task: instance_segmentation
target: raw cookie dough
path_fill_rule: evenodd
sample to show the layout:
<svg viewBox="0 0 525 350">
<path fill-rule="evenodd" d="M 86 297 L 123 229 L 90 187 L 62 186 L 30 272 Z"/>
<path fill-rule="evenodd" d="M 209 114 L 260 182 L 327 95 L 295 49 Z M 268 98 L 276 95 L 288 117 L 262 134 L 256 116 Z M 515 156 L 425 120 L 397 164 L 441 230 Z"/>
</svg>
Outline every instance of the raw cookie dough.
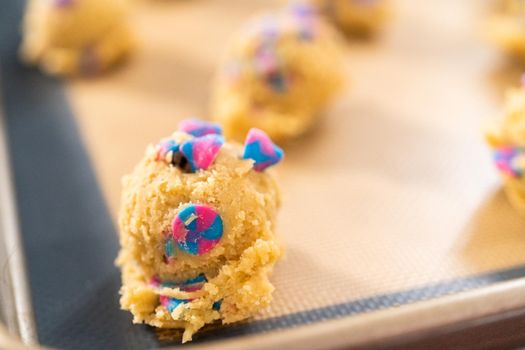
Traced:
<svg viewBox="0 0 525 350">
<path fill-rule="evenodd" d="M 486 28 L 486 35 L 490 41 L 499 47 L 510 56 L 518 59 L 525 60 L 525 2 L 520 0 L 504 0 L 499 2 L 499 7 L 493 15 L 489 18 Z"/>
<path fill-rule="evenodd" d="M 143 323 L 162 328 L 184 328 L 183 342 L 191 340 L 193 334 L 206 324 L 220 319 L 224 323 L 235 322 L 250 317 L 269 305 L 274 288 L 269 280 L 274 264 L 282 256 L 282 248 L 274 233 L 274 223 L 280 203 L 279 189 L 268 167 L 278 162 L 284 154 L 262 131 L 255 129 L 250 130 L 243 149 L 239 144 L 223 142 L 220 126 L 187 119 L 172 136 L 147 149 L 146 154 L 130 175 L 124 177 L 122 203 L 119 219 L 121 250 L 117 263 L 122 269 L 121 307 L 134 315 L 133 323 Z"/>
<path fill-rule="evenodd" d="M 339 40 L 334 30 L 320 19 L 311 6 L 303 4 L 295 4 L 278 13 L 262 15 L 254 18 L 246 24 L 234 39 L 218 72 L 214 86 L 212 106 L 212 114 L 216 120 L 223 124 L 227 136 L 240 140 L 252 126 L 263 130 L 275 139 L 293 138 L 303 133 L 311 127 L 319 116 L 319 112 L 329 103 L 341 86 L 344 74 L 342 55 Z"/>
<path fill-rule="evenodd" d="M 321 11 L 337 28 L 347 35 L 352 35 L 367 36 L 375 33 L 381 28 L 388 17 L 389 11 L 389 0 L 314 0 Z"/>
<path fill-rule="evenodd" d="M 510 202 L 521 214 L 525 215 L 525 106 L 525 88 L 513 88 L 507 92 L 504 115 L 498 125 L 490 129 L 486 134 L 487 141 L 493 150 L 495 164 L 500 171 L 504 184 L 505 191 Z"/>
<path fill-rule="evenodd" d="M 22 59 L 29 63 L 38 64 L 45 72 L 55 75 L 91 75 L 102 71 L 122 60 L 132 47 L 132 38 L 128 24 L 126 10 L 127 4 L 125 0 L 29 0 L 24 21 L 24 35 L 21 50 Z"/>
</svg>

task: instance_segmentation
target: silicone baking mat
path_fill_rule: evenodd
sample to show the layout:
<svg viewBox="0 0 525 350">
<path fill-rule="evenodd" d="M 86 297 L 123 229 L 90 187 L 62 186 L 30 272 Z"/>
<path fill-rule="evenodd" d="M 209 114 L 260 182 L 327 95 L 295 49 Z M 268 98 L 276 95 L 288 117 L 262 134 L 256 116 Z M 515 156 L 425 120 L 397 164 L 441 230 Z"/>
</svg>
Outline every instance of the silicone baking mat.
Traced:
<svg viewBox="0 0 525 350">
<path fill-rule="evenodd" d="M 212 326 L 195 336 L 195 343 L 255 333 L 261 333 L 350 316 L 358 319 L 364 313 L 436 298 L 525 276 L 525 220 L 515 213 L 505 199 L 481 134 L 481 126 L 498 112 L 503 84 L 518 82 L 518 75 L 478 35 L 485 13 L 482 2 L 447 0 L 424 1 L 394 0 L 392 19 L 375 42 L 350 42 L 346 50 L 349 85 L 313 131 L 305 137 L 285 146 L 286 161 L 276 169 L 284 190 L 284 203 L 277 227 L 287 246 L 287 258 L 277 266 L 273 280 L 277 288 L 273 306 L 250 321 L 226 327 Z M 262 9 L 275 9 L 284 2 L 231 0 L 145 1 L 136 3 L 133 16 L 141 45 L 128 64 L 101 77 L 61 82 L 19 64 L 16 55 L 23 2 L 0 0 L 1 85 L 4 115 L 38 339 L 43 345 L 71 349 L 138 349 L 177 344 L 181 340 L 178 332 L 161 332 L 131 323 L 131 316 L 118 307 L 119 271 L 112 265 L 118 249 L 115 222 L 119 202 L 120 178 L 140 159 L 147 144 L 171 133 L 181 118 L 207 115 L 211 79 L 226 40 L 248 16 Z"/>
</svg>

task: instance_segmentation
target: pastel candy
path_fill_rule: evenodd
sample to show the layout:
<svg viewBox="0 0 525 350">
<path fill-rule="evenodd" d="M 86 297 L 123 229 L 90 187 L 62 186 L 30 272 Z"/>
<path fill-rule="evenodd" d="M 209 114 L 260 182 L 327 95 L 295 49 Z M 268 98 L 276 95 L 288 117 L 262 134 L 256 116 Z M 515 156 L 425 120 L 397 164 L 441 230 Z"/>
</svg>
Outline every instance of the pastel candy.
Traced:
<svg viewBox="0 0 525 350">
<path fill-rule="evenodd" d="M 166 157 L 169 152 L 171 152 L 174 154 L 178 152 L 179 150 L 179 146 L 174 140 L 170 139 L 161 142 L 158 147 L 157 155 L 156 159 L 159 160 L 165 160 Z"/>
<path fill-rule="evenodd" d="M 269 86 L 276 92 L 281 93 L 286 91 L 288 84 L 288 82 L 279 64 L 274 45 L 262 45 L 257 51 L 254 60 L 254 66 L 256 70 L 266 81 Z"/>
<path fill-rule="evenodd" d="M 156 277 L 152 280 L 152 286 L 159 287 L 178 288 L 182 291 L 187 292 L 194 292 L 202 289 L 204 284 L 207 280 L 204 274 L 201 274 L 196 277 L 183 282 L 161 281 L 160 278 Z M 162 295 L 159 298 L 160 304 L 166 307 L 170 313 L 174 311 L 177 306 L 187 303 L 195 299 L 192 298 L 190 299 L 181 299 L 173 298 Z"/>
<path fill-rule="evenodd" d="M 181 304 L 183 304 L 187 303 L 192 300 L 179 299 L 175 298 L 171 298 L 167 296 L 163 295 L 162 294 L 159 298 L 160 304 L 167 308 L 170 313 L 177 309 L 175 308 Z"/>
<path fill-rule="evenodd" d="M 299 38 L 306 41 L 310 41 L 314 38 L 315 34 L 315 29 L 318 21 L 317 14 L 313 6 L 309 4 L 300 2 L 298 3 L 293 3 L 290 7 L 290 11 L 295 18 L 298 22 L 299 29 L 298 27 Z"/>
<path fill-rule="evenodd" d="M 508 176 L 513 177 L 519 177 L 523 176 L 525 165 L 525 149 L 508 146 L 503 146 L 495 149 L 493 155 L 495 164 L 499 171 Z"/>
<path fill-rule="evenodd" d="M 174 241 L 180 250 L 192 255 L 202 255 L 207 253 L 213 249 L 219 242 L 223 234 L 223 221 L 219 214 L 212 208 L 208 206 L 200 204 L 189 204 L 179 212 L 173 221 L 172 226 L 172 233 Z"/>
<path fill-rule="evenodd" d="M 284 154 L 283 150 L 273 143 L 269 137 L 261 130 L 253 127 L 248 133 L 245 141 L 243 159 L 251 159 L 255 161 L 253 168 L 257 171 L 262 171 L 271 166 L 279 162 L 283 158 Z"/>
<path fill-rule="evenodd" d="M 198 137 L 187 141 L 181 145 L 180 149 L 181 153 L 185 156 L 190 165 L 192 171 L 194 172 L 198 170 L 206 170 L 215 160 L 224 142 L 223 137 L 218 135 L 207 135 L 202 137 Z"/>
<path fill-rule="evenodd" d="M 222 129 L 220 125 L 216 123 L 205 122 L 197 119 L 186 119 L 181 121 L 179 125 L 179 130 L 186 133 L 190 134 L 196 137 L 199 137 L 212 134 L 222 135 Z"/>
<path fill-rule="evenodd" d="M 156 275 L 153 285 L 159 287 L 178 288 L 182 291 L 188 292 L 192 292 L 201 289 L 205 282 L 207 282 L 206 276 L 204 274 L 200 274 L 195 277 L 182 282 L 172 281 L 161 281 Z"/>
<path fill-rule="evenodd" d="M 161 287 L 178 288 L 182 291 L 187 292 L 193 292 L 198 291 L 202 289 L 207 280 L 206 276 L 203 273 L 194 278 L 190 279 L 183 282 L 161 281 L 157 275 L 152 279 L 151 284 L 156 287 Z M 179 299 L 165 296 L 161 295 L 159 298 L 160 304 L 167 308 L 170 313 L 174 311 L 176 307 L 182 304 L 185 304 L 194 300 L 193 298 L 189 299 Z M 212 309 L 218 311 L 219 311 L 223 300 L 217 300 L 212 305 Z"/>
</svg>

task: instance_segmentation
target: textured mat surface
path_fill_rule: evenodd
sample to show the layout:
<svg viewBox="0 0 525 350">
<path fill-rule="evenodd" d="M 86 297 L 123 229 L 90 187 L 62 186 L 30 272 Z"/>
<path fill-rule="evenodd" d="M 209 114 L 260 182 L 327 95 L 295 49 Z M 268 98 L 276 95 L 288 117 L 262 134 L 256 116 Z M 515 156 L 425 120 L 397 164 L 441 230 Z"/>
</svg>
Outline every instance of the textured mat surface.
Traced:
<svg viewBox="0 0 525 350">
<path fill-rule="evenodd" d="M 434 8 L 428 27 L 420 17 L 426 14 L 416 2 L 400 1 L 400 15 L 409 23 L 392 25 L 392 33 L 375 48 L 353 47 L 353 79 L 360 82 L 330 112 L 318 133 L 288 147 L 287 161 L 280 170 L 286 197 L 279 227 L 288 245 L 288 257 L 276 270 L 275 281 L 278 289 L 271 309 L 250 322 L 226 328 L 211 327 L 195 337 L 195 341 L 205 341 L 308 324 L 434 298 L 525 276 L 525 243 L 522 238 L 525 222 L 514 214 L 497 188 L 497 179 L 479 136 L 480 114 L 493 112 L 495 101 L 485 89 L 484 80 L 492 59 L 473 37 L 474 5 L 449 0 Z M 209 1 L 145 5 L 137 19 L 146 46 L 128 66 L 103 78 L 66 84 L 42 75 L 17 63 L 18 26 L 23 4 L 19 1 L 0 0 L 1 87 L 23 236 L 39 339 L 43 344 L 66 349 L 141 349 L 177 343 L 177 332 L 156 332 L 148 327 L 132 325 L 130 316 L 118 308 L 119 274 L 113 263 L 117 250 L 117 237 L 110 212 L 115 212 L 118 194 L 118 179 L 141 155 L 144 145 L 172 131 L 178 117 L 205 112 L 206 90 L 216 57 L 209 53 L 218 50 L 227 33 L 263 1 L 241 6 L 239 1 Z M 180 34 L 192 30 L 198 37 L 212 35 L 209 46 L 197 48 Z M 195 16 L 206 16 L 211 22 L 218 12 L 223 29 L 205 31 Z M 398 90 L 387 82 L 379 90 L 374 82 L 387 73 L 405 88 Z M 421 25 L 423 34 L 432 39 L 432 46 L 420 36 L 405 38 L 413 24 Z M 442 32 L 434 28 L 437 23 L 443 23 L 452 9 L 457 16 Z M 168 46 L 163 32 L 171 28 L 176 34 Z M 196 79 L 190 86 L 177 80 L 185 72 L 185 81 Z M 421 75 L 407 75 L 406 63 Z M 348 150 L 335 158 L 331 149 Z M 236 11 L 226 11 L 226 3 L 237 5 Z M 176 64 L 170 63 L 169 57 L 176 57 Z"/>
</svg>

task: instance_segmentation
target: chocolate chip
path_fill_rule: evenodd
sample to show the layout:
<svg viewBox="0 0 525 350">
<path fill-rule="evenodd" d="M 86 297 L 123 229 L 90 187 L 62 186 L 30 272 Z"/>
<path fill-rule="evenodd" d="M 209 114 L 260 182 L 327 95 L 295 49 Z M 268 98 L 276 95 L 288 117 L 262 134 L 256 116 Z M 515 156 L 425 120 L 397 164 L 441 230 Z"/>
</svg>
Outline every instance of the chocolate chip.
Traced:
<svg viewBox="0 0 525 350">
<path fill-rule="evenodd" d="M 186 157 L 179 152 L 175 152 L 177 153 L 174 153 L 173 158 L 171 164 L 174 166 L 178 167 L 182 172 L 186 173 L 190 173 L 192 172 L 191 167 Z"/>
</svg>

